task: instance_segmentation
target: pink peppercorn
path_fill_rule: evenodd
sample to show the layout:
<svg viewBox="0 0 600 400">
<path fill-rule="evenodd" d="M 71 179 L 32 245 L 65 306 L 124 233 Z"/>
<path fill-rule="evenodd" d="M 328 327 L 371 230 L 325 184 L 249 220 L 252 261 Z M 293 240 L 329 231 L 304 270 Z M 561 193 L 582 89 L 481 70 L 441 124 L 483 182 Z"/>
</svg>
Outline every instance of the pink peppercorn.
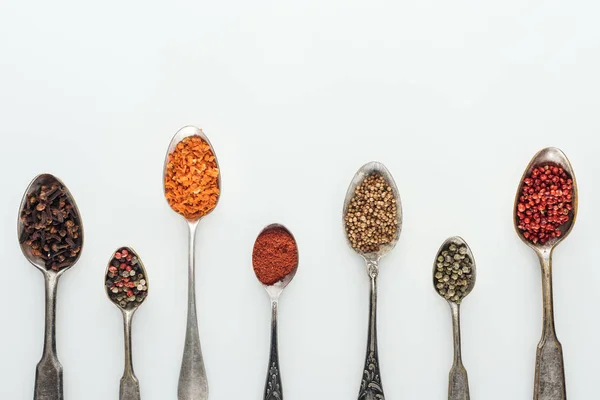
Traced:
<svg viewBox="0 0 600 400">
<path fill-rule="evenodd" d="M 529 177 L 524 180 L 517 208 L 518 229 L 522 231 L 524 237 L 534 243 L 544 244 L 554 238 L 562 236 L 561 226 L 568 222 L 571 216 L 573 207 L 573 180 L 560 166 L 545 165 L 534 169 Z"/>
</svg>

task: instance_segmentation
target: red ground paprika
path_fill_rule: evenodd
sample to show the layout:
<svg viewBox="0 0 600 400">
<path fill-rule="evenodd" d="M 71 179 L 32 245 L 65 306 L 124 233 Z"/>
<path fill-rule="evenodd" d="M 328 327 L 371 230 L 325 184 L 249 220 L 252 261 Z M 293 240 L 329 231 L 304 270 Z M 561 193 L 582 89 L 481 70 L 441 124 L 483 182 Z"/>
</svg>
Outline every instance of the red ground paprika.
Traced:
<svg viewBox="0 0 600 400">
<path fill-rule="evenodd" d="M 272 228 L 268 228 L 261 233 L 256 240 L 253 250 L 252 260 L 254 271 L 259 281 L 266 285 L 271 285 L 282 280 L 298 266 L 298 252 L 296 243 L 293 236 L 284 228 L 277 226 Z"/>
</svg>

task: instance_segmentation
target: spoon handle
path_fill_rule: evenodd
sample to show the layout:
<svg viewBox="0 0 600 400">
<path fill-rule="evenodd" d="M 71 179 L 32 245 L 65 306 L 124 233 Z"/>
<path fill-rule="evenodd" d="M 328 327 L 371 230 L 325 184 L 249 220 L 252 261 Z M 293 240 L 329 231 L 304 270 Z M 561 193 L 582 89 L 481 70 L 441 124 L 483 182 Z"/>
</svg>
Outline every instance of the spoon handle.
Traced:
<svg viewBox="0 0 600 400">
<path fill-rule="evenodd" d="M 454 362 L 449 374 L 449 385 L 448 400 L 469 400 L 470 398 L 467 372 L 462 362 L 461 347 L 460 316 L 460 305 L 453 302 L 449 302 L 452 313 L 453 325 L 454 357 Z"/>
<path fill-rule="evenodd" d="M 371 262 L 367 264 L 370 279 L 370 310 L 369 317 L 368 340 L 366 358 L 361 385 L 359 393 L 358 400 L 384 400 L 384 396 L 380 374 L 379 366 L 377 340 L 377 327 L 376 322 L 377 300 L 377 284 L 378 264 Z"/>
<path fill-rule="evenodd" d="M 278 354 L 278 325 L 277 321 L 278 315 L 278 300 L 272 300 L 271 303 L 272 313 L 271 334 L 270 353 L 267 376 L 264 394 L 264 400 L 283 400 L 282 387 Z"/>
<path fill-rule="evenodd" d="M 197 318 L 195 296 L 195 237 L 197 222 L 189 222 L 189 229 L 188 277 L 188 309 L 186 334 L 183 357 L 178 386 L 178 400 L 208 400 L 208 389 L 207 378 L 201 348 Z"/>
<path fill-rule="evenodd" d="M 543 329 L 542 338 L 538 345 L 536 359 L 535 377 L 534 386 L 534 400 L 566 400 L 566 388 L 562 347 L 557 338 L 554 324 L 553 303 L 552 276 L 552 268 L 551 251 L 540 253 L 540 259 L 542 274 L 543 302 L 544 307 L 543 320 Z"/>
<path fill-rule="evenodd" d="M 36 369 L 36 374 L 34 394 L 34 400 L 63 400 L 63 373 L 62 366 L 58 360 L 56 353 L 56 308 L 57 286 L 60 275 L 52 273 L 45 273 L 45 293 L 46 297 L 45 324 L 45 334 L 43 355 Z"/>
<path fill-rule="evenodd" d="M 124 329 L 125 357 L 125 364 L 123 377 L 121 378 L 120 385 L 120 393 L 119 400 L 140 400 L 140 391 L 138 379 L 136 377 L 133 369 L 132 358 L 132 338 L 131 327 L 133 315 L 135 310 L 123 310 Z"/>
</svg>

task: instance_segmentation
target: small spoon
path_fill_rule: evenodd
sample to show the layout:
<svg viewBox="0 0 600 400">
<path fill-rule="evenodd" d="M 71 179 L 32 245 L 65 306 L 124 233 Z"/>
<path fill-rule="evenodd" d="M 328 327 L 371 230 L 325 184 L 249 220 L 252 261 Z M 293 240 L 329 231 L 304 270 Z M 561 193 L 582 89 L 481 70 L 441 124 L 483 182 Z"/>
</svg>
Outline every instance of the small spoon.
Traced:
<svg viewBox="0 0 600 400">
<path fill-rule="evenodd" d="M 368 274 L 371 282 L 370 289 L 370 307 L 367 350 L 363 375 L 358 400 L 385 399 L 381 380 L 378 356 L 376 319 L 377 303 L 377 278 L 379 271 L 379 260 L 392 250 L 398 242 L 402 226 L 402 210 L 399 192 L 391 174 L 385 166 L 378 162 L 370 162 L 360 168 L 352 180 L 347 191 L 343 209 L 342 222 L 345 227 L 344 217 L 347 213 L 349 205 L 357 186 L 361 184 L 365 178 L 374 173 L 381 175 L 390 187 L 395 198 L 397 207 L 396 236 L 389 244 L 381 246 L 377 252 L 363 253 L 353 248 L 351 243 L 346 234 L 348 245 L 359 254 L 365 260 Z"/>
<path fill-rule="evenodd" d="M 278 307 L 279 297 L 285 288 L 295 276 L 297 269 L 297 264 L 293 270 L 284 277 L 284 279 L 270 285 L 262 284 L 270 298 L 272 314 L 271 333 L 270 354 L 268 368 L 268 372 L 266 381 L 264 395 L 264 400 L 282 400 L 283 396 L 278 354 Z M 275 229 L 280 229 L 286 231 L 293 239 L 293 236 L 287 228 L 279 224 L 271 224 L 264 228 L 257 237 L 257 239 L 266 232 Z"/>
<path fill-rule="evenodd" d="M 81 248 L 83 248 L 83 241 L 84 237 L 82 221 L 76 204 L 71 194 L 65 185 L 57 178 L 50 174 L 41 174 L 34 178 L 26 190 L 20 205 L 17 231 L 21 249 L 24 255 L 29 262 L 43 273 L 45 280 L 45 301 L 46 305 L 45 316 L 45 332 L 43 354 L 41 359 L 36 368 L 36 373 L 34 395 L 34 400 L 63 400 L 63 369 L 57 357 L 56 350 L 56 297 L 59 278 L 78 261 L 81 254 L 81 250 L 70 264 L 56 271 L 46 268 L 44 260 L 32 254 L 31 248 L 20 240 L 25 228 L 21 216 L 30 194 L 38 190 L 43 185 L 49 185 L 57 184 L 63 187 L 65 194 L 72 205 L 74 213 L 80 227 Z"/>
<path fill-rule="evenodd" d="M 188 276 L 188 305 L 187 326 L 183 357 L 178 386 L 178 400 L 208 400 L 208 383 L 201 348 L 198 326 L 195 296 L 195 236 L 200 218 L 192 220 L 187 220 L 189 231 Z M 213 148 L 209 140 L 202 130 L 193 126 L 185 126 L 176 133 L 170 142 L 165 159 L 163 171 L 163 187 L 164 191 L 164 178 L 167 173 L 168 155 L 174 151 L 177 144 L 187 137 L 198 136 L 207 142 L 213 152 L 218 168 L 218 162 Z M 219 168 L 218 185 L 221 189 L 221 176 Z M 213 208 L 207 215 L 215 209 Z"/>
<path fill-rule="evenodd" d="M 447 299 L 451 309 L 453 324 L 454 356 L 454 362 L 449 374 L 449 383 L 448 400 L 469 400 L 470 398 L 467 372 L 462 362 L 461 347 L 460 316 L 460 304 L 452 299 Z M 445 299 L 438 291 L 436 287 L 437 281 L 435 275 L 437 271 L 438 257 L 442 256 L 442 252 L 452 244 L 460 247 L 464 246 L 467 250 L 465 255 L 470 258 L 472 264 L 471 268 L 472 278 L 470 283 L 463 295 L 463 299 L 471 292 L 475 284 L 476 278 L 476 264 L 471 250 L 467 243 L 460 237 L 455 236 L 448 239 L 443 243 L 438 252 L 433 267 L 433 280 L 434 288 L 439 295 Z"/>
<path fill-rule="evenodd" d="M 107 266 L 105 277 L 105 281 L 113 279 L 109 277 L 109 269 L 114 266 L 112 263 L 115 258 L 116 253 L 125 250 L 134 257 L 137 258 L 137 264 L 140 268 L 145 280 L 143 285 L 146 286 L 145 294 L 140 301 L 135 301 L 129 302 L 124 306 L 115 299 L 111 298 L 111 294 L 109 286 L 105 284 L 106 293 L 108 298 L 112 302 L 119 308 L 122 313 L 124 324 L 125 362 L 124 373 L 120 383 L 120 391 L 119 400 L 140 400 L 140 391 L 139 382 L 134 372 L 132 360 L 132 332 L 131 328 L 133 316 L 136 311 L 147 297 L 148 277 L 145 269 L 141 260 L 137 254 L 132 248 L 123 246 L 118 249 L 111 257 Z"/>
<path fill-rule="evenodd" d="M 540 262 L 542 274 L 543 304 L 543 331 L 541 340 L 538 345 L 537 349 L 534 388 L 534 400 L 566 400 L 566 389 L 562 346 L 557 338 L 555 329 L 553 307 L 552 272 L 552 254 L 557 245 L 562 242 L 571 231 L 576 218 L 578 201 L 577 192 L 577 186 L 574 173 L 571 165 L 565 154 L 557 148 L 551 147 L 542 150 L 535 155 L 524 172 L 516 194 L 513 215 L 514 227 L 521 240 L 534 250 L 538 256 Z M 536 167 L 550 164 L 560 166 L 569 175 L 573 182 L 573 208 L 570 219 L 561 228 L 562 236 L 554 238 L 543 244 L 539 242 L 535 244 L 524 237 L 523 232 L 518 229 L 519 222 L 517 214 L 519 201 L 524 183 L 525 178 L 529 176 Z"/>
</svg>

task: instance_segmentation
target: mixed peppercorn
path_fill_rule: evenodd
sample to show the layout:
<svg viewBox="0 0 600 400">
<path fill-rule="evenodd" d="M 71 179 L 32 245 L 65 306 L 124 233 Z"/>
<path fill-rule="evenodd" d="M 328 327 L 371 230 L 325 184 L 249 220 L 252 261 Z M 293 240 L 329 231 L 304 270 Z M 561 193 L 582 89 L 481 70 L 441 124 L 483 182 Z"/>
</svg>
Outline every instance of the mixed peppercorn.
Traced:
<svg viewBox="0 0 600 400">
<path fill-rule="evenodd" d="M 133 308 L 137 303 L 141 303 L 147 296 L 148 285 L 144 270 L 138 257 L 131 249 L 122 248 L 115 252 L 107 270 L 106 277 L 106 289 L 109 297 L 114 303 L 123 308 Z"/>
</svg>

